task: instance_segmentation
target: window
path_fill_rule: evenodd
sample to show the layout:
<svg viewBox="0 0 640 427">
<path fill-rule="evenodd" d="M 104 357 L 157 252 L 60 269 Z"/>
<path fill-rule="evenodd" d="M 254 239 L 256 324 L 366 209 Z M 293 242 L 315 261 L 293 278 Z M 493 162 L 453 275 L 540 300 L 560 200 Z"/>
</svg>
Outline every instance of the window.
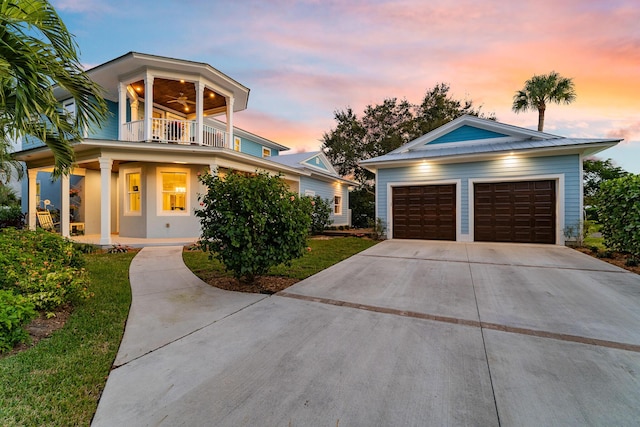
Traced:
<svg viewBox="0 0 640 427">
<path fill-rule="evenodd" d="M 341 204 L 342 200 L 341 196 L 334 196 L 334 214 L 337 215 L 341 215 L 342 213 L 342 206 Z"/>
<path fill-rule="evenodd" d="M 271 156 L 271 150 L 270 148 L 262 147 L 262 157 L 267 157 Z"/>
<path fill-rule="evenodd" d="M 134 172 L 127 172 L 125 175 L 125 180 L 127 199 L 126 198 L 125 214 L 128 215 L 134 214 L 141 215 L 141 174 L 139 170 Z"/>
<path fill-rule="evenodd" d="M 76 108 L 75 101 L 74 99 L 70 99 L 63 101 L 63 102 L 62 106 L 65 113 L 70 115 L 70 117 L 74 117 L 76 112 Z"/>
<path fill-rule="evenodd" d="M 234 151 L 240 152 L 241 150 L 241 139 L 238 137 L 234 137 Z"/>
<path fill-rule="evenodd" d="M 161 214 L 176 215 L 189 215 L 188 186 L 189 176 L 188 171 L 184 170 L 177 171 L 175 170 L 165 170 L 159 169 L 160 181 L 160 204 L 159 211 Z"/>
</svg>

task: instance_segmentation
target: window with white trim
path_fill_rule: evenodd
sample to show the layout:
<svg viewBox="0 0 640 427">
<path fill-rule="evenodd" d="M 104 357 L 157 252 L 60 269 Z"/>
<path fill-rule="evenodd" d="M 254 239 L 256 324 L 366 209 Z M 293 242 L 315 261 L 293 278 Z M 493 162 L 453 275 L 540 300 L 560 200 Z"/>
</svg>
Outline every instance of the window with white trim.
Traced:
<svg viewBox="0 0 640 427">
<path fill-rule="evenodd" d="M 337 215 L 341 215 L 342 213 L 342 197 L 340 196 L 334 196 L 334 214 Z"/>
<path fill-rule="evenodd" d="M 266 147 L 262 147 L 262 158 L 271 156 L 271 149 Z"/>
<path fill-rule="evenodd" d="M 165 215 L 189 215 L 189 171 L 184 169 L 158 169 L 159 183 L 159 206 L 158 213 Z"/>
<path fill-rule="evenodd" d="M 125 172 L 126 199 L 125 202 L 125 215 L 141 215 L 141 173 L 139 169 Z"/>
<path fill-rule="evenodd" d="M 241 139 L 238 137 L 234 137 L 234 151 L 240 152 L 241 150 Z"/>
</svg>

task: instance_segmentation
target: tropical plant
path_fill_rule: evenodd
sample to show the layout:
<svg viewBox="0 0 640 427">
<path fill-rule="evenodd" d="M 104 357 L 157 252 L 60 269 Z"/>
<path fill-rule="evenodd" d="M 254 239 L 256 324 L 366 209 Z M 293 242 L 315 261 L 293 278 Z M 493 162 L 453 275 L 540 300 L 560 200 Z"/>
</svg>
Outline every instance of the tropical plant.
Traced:
<svg viewBox="0 0 640 427">
<path fill-rule="evenodd" d="M 0 289 L 0 353 L 11 350 L 17 343 L 23 342 L 28 339 L 28 335 L 23 326 L 35 316 L 34 304 L 25 297 L 21 295 L 15 295 L 12 291 Z"/>
<path fill-rule="evenodd" d="M 207 173 L 200 177 L 201 182 L 208 188 L 207 193 L 200 196 L 201 208 L 194 213 L 200 219 L 202 234 L 200 242 L 203 249 L 223 263 L 226 269 L 232 272 L 236 278 L 252 284 L 256 277 L 267 273 L 271 267 L 283 263 L 287 263 L 303 255 L 307 246 L 306 239 L 311 226 L 312 198 L 302 197 L 289 191 L 287 185 L 280 176 L 272 176 L 266 173 L 246 174 L 231 171 L 224 177 Z"/>
<path fill-rule="evenodd" d="M 0 152 L 6 154 L 9 141 L 22 137 L 32 137 L 40 139 L 52 150 L 55 162 L 54 175 L 69 172 L 75 157 L 71 143 L 82 138 L 84 130 L 90 126 L 98 126 L 108 113 L 106 103 L 102 97 L 100 87 L 86 75 L 79 60 L 75 41 L 51 4 L 45 0 L 0 0 L 0 143 L 3 147 Z M 75 102 L 75 111 L 70 113 L 61 108 L 59 102 L 54 95 L 54 86 L 67 90 Z"/>
<path fill-rule="evenodd" d="M 640 256 L 640 175 L 628 175 L 623 177 L 603 182 L 596 198 L 599 218 L 602 225 L 601 231 L 604 238 L 604 242 L 607 247 L 614 250 L 631 254 L 636 257 Z"/>
<path fill-rule="evenodd" d="M 569 104 L 576 99 L 576 95 L 572 78 L 561 77 L 557 72 L 553 71 L 546 75 L 535 75 L 526 81 L 523 89 L 517 91 L 514 96 L 512 108 L 514 112 L 518 113 L 530 110 L 538 110 L 538 131 L 543 131 L 546 107 L 548 103 L 565 104 Z"/>
</svg>

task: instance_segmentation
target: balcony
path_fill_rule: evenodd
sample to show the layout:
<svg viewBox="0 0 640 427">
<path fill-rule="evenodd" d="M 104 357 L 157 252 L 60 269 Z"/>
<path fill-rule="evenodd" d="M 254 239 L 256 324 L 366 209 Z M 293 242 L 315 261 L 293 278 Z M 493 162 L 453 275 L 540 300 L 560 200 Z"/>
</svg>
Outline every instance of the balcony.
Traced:
<svg viewBox="0 0 640 427">
<path fill-rule="evenodd" d="M 203 123 L 203 136 L 201 141 L 197 134 L 197 122 L 194 120 L 184 120 L 153 118 L 151 122 L 151 137 L 150 141 L 155 142 L 206 146 L 220 148 L 231 148 L 228 134 L 220 124 L 208 123 Z M 139 120 L 130 122 L 124 123 L 121 139 L 125 141 L 136 142 L 145 142 L 145 120 Z"/>
</svg>

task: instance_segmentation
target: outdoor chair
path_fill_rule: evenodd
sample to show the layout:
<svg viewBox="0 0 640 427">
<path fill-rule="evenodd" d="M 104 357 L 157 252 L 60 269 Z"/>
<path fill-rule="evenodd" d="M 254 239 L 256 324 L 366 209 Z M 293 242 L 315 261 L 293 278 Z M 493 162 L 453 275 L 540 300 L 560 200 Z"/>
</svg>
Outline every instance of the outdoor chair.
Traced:
<svg viewBox="0 0 640 427">
<path fill-rule="evenodd" d="M 55 222 L 54 224 L 51 214 L 48 210 L 40 211 L 36 212 L 38 221 L 40 225 L 40 227 L 46 230 L 55 232 L 59 228 L 60 222 Z"/>
</svg>

